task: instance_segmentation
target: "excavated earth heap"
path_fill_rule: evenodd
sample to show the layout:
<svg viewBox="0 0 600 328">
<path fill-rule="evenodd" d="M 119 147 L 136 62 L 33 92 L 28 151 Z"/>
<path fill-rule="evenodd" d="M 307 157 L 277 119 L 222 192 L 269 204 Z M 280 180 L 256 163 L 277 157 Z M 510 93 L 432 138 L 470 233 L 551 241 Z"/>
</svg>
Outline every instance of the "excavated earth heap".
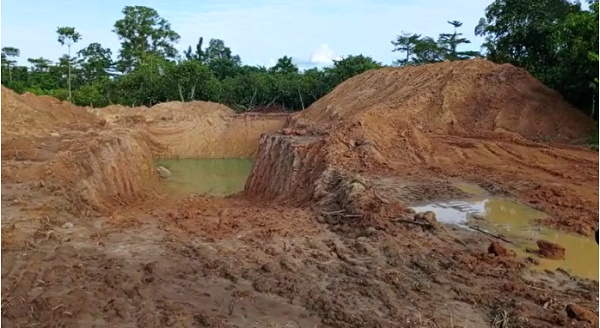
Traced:
<svg viewBox="0 0 600 328">
<path fill-rule="evenodd" d="M 398 186 L 413 180 L 437 178 L 446 180 L 453 177 L 501 189 L 552 215 L 546 224 L 586 234 L 594 233 L 598 219 L 598 155 L 581 147 L 566 144 L 587 137 L 594 128 L 593 121 L 564 101 L 561 95 L 545 86 L 522 69 L 507 64 L 501 65 L 478 59 L 419 66 L 371 70 L 346 81 L 302 112 L 293 115 L 284 132 L 263 137 L 256 164 L 247 185 L 247 194 L 274 199 L 303 202 L 309 200 L 324 171 L 333 169 L 375 176 L 396 176 Z"/>
<path fill-rule="evenodd" d="M 559 93 L 543 85 L 524 70 L 508 64 L 500 65 L 484 60 L 477 59 L 465 61 L 449 62 L 412 67 L 390 68 L 369 71 L 346 81 L 302 112 L 296 115 L 297 120 L 304 120 L 316 125 L 330 127 L 341 122 L 361 122 L 363 129 L 379 139 L 391 138 L 387 132 L 402 133 L 401 128 L 413 128 L 426 133 L 476 134 L 480 132 L 510 131 L 529 139 L 540 138 L 551 138 L 555 140 L 566 140 L 587 135 L 594 128 L 591 120 L 564 101 Z"/>
</svg>

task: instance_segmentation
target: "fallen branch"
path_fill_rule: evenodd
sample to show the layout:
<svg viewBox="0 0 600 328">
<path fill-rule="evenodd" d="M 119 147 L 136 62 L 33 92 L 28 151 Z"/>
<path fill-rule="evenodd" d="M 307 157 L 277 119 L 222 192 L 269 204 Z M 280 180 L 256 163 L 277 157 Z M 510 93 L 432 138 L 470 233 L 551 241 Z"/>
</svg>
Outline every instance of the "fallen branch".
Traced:
<svg viewBox="0 0 600 328">
<path fill-rule="evenodd" d="M 321 214 L 324 215 L 329 215 L 340 214 L 346 211 L 344 210 L 338 210 L 336 211 L 329 212 L 323 211 L 321 211 Z"/>
<path fill-rule="evenodd" d="M 469 228 L 493 238 L 499 239 L 512 245 L 516 246 L 517 245 L 513 242 L 499 235 L 494 234 L 486 231 L 476 226 L 469 226 Z"/>
<path fill-rule="evenodd" d="M 258 91 L 256 87 L 254 87 L 254 92 L 250 101 L 250 103 L 247 111 L 251 111 L 254 107 L 254 102 Z"/>
<path fill-rule="evenodd" d="M 246 111 L 250 111 L 250 109 L 248 107 L 235 103 L 232 105 L 238 110 L 242 110 L 248 112 Z"/>
</svg>

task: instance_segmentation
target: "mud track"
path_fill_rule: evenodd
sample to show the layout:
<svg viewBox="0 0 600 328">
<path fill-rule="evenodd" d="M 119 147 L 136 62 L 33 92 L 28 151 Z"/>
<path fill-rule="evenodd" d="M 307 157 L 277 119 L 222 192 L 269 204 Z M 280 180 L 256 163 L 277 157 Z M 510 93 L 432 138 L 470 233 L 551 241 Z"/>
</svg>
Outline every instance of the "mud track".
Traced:
<svg viewBox="0 0 600 328">
<path fill-rule="evenodd" d="M 339 96 L 361 83 L 366 91 L 417 105 L 417 101 L 434 99 L 435 91 L 416 100 L 390 95 L 396 87 L 389 86 L 405 74 L 382 72 L 364 74 L 344 84 L 306 111 L 289 118 L 283 114 L 236 115 L 220 105 L 203 103 L 165 104 L 152 109 L 109 108 L 98 110 L 82 109 L 50 99 L 16 95 L 3 88 L 2 123 L 2 324 L 8 327 L 560 327 L 598 327 L 598 282 L 574 277 L 563 271 L 531 272 L 529 259 L 488 253 L 492 239 L 485 235 L 430 221 L 406 223 L 414 215 L 407 206 L 413 201 L 449 199 L 465 195 L 450 182 L 469 181 L 489 191 L 535 206 L 552 215 L 551 225 L 591 236 L 598 217 L 598 154 L 560 141 L 539 142 L 501 124 L 503 129 L 490 132 L 480 113 L 481 128 L 418 127 L 421 123 L 391 116 L 395 111 L 370 110 L 367 103 L 382 103 L 363 93 L 352 100 Z M 256 157 L 257 161 L 243 193 L 223 198 L 192 196 L 179 198 L 167 193 L 152 163 L 152 157 Z M 510 73 L 528 81 L 528 77 L 477 61 L 469 67 L 445 63 L 422 72 L 408 72 L 422 85 L 429 71 L 442 81 L 456 71 L 483 72 L 483 84 L 495 81 L 510 85 Z M 443 82 L 445 97 L 466 90 L 467 74 L 460 75 L 460 87 L 453 94 L 453 79 Z M 552 117 L 533 135 L 546 137 L 553 128 Z M 567 128 L 582 118 L 566 121 L 562 136 L 577 137 L 577 131 Z M 456 112 L 454 125 L 467 125 Z M 341 119 L 327 123 L 333 110 Z M 525 108 L 543 108 L 532 101 Z"/>
</svg>

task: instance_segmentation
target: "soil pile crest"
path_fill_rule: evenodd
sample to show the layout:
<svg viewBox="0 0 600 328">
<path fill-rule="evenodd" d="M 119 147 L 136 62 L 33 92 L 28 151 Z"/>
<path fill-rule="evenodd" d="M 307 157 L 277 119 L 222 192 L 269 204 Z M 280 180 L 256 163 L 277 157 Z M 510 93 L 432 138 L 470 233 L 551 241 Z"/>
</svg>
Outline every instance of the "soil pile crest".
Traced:
<svg viewBox="0 0 600 328">
<path fill-rule="evenodd" d="M 295 117 L 296 122 L 307 122 L 328 127 L 344 122 L 359 122 L 365 130 L 377 137 L 385 138 L 379 134 L 415 129 L 422 132 L 472 134 L 492 131 L 516 133 L 528 139 L 545 138 L 564 140 L 585 136 L 593 129 L 592 121 L 565 101 L 559 93 L 545 86 L 524 70 L 508 64 L 499 65 L 486 60 L 476 59 L 465 61 L 446 62 L 413 67 L 387 68 L 369 71 L 348 80 Z"/>
<path fill-rule="evenodd" d="M 2 129 L 2 139 L 6 136 L 25 135 L 37 135 L 44 136 L 50 133 L 66 128 L 77 130 L 81 130 L 93 125 L 98 125 L 102 122 L 95 117 L 85 108 L 76 106 L 66 101 L 61 101 L 55 98 L 47 96 L 39 96 L 28 93 L 20 95 L 2 85 L 1 89 L 2 107 L 2 121 L 1 125 Z"/>
</svg>

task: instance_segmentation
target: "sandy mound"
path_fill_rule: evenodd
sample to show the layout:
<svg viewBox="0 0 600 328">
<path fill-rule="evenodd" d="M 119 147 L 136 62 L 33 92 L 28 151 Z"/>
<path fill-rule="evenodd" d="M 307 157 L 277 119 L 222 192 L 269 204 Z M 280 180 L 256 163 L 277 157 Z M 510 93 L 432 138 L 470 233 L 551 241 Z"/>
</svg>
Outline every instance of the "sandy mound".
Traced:
<svg viewBox="0 0 600 328">
<path fill-rule="evenodd" d="M 207 117 L 222 117 L 235 114 L 233 110 L 226 106 L 216 103 L 200 101 L 194 101 L 192 102 L 171 102 L 158 104 L 152 107 L 127 107 L 119 105 L 112 105 L 105 108 L 101 108 L 94 110 L 98 115 L 111 123 L 124 124 L 149 123 L 158 121 L 173 122 L 183 122 L 203 119 Z"/>
<path fill-rule="evenodd" d="M 327 146 L 323 153 L 327 162 L 360 169 L 373 167 L 403 169 L 417 165 L 442 165 L 442 161 L 453 161 L 458 154 L 451 154 L 434 140 L 435 136 L 455 136 L 481 138 L 491 140 L 506 140 L 516 144 L 533 145 L 534 140 L 562 142 L 587 137 L 594 128 L 592 120 L 565 102 L 558 93 L 546 87 L 522 69 L 509 65 L 497 65 L 487 60 L 474 60 L 440 63 L 415 67 L 387 68 L 367 72 L 346 81 L 309 107 L 306 111 L 295 114 L 291 121 L 291 128 L 306 129 L 311 133 L 325 136 Z M 444 158 L 437 155 L 447 152 L 450 157 Z"/>
<path fill-rule="evenodd" d="M 445 133 L 466 133 L 471 134 L 489 131 L 510 131 L 530 139 L 539 138 L 568 139 L 587 135 L 593 127 L 591 120 L 564 101 L 559 93 L 546 87 L 524 70 L 507 64 L 498 65 L 488 61 L 478 60 L 447 62 L 415 67 L 385 68 L 366 72 L 346 81 L 297 116 L 298 120 L 329 126 L 332 122 L 347 121 L 358 122 L 375 137 L 385 139 L 387 135 L 416 134 L 422 132 Z"/>
<path fill-rule="evenodd" d="M 112 106 L 95 111 L 99 116 L 112 124 L 119 126 L 137 127 L 148 132 L 154 143 L 161 146 L 160 150 L 155 151 L 155 157 L 173 158 L 253 158 L 258 148 L 260 136 L 265 133 L 272 132 L 282 128 L 287 118 L 287 114 L 250 114 L 238 115 L 231 109 L 221 104 L 199 101 L 192 102 L 170 102 L 156 105 L 150 108 L 145 107 L 129 108 L 121 106 Z"/>
<path fill-rule="evenodd" d="M 2 85 L 1 97 L 2 103 L 1 110 L 2 118 L 1 122 L 2 150 L 2 159 L 33 160 L 38 160 L 43 156 L 40 145 L 50 138 L 54 138 L 60 135 L 59 131 L 68 130 L 79 130 L 83 131 L 95 127 L 103 126 L 103 121 L 94 116 L 85 108 L 78 107 L 68 102 L 45 96 L 38 96 L 28 93 L 20 95 Z"/>
<path fill-rule="evenodd" d="M 91 125 L 97 125 L 101 122 L 85 108 L 78 107 L 68 102 L 59 100 L 55 98 L 46 96 L 38 96 L 28 93 L 20 95 L 2 85 L 1 92 L 2 107 L 1 105 L 2 120 L 1 125 L 3 143 L 5 137 L 20 134 L 44 136 L 51 132 L 66 128 L 78 130 Z"/>
</svg>

